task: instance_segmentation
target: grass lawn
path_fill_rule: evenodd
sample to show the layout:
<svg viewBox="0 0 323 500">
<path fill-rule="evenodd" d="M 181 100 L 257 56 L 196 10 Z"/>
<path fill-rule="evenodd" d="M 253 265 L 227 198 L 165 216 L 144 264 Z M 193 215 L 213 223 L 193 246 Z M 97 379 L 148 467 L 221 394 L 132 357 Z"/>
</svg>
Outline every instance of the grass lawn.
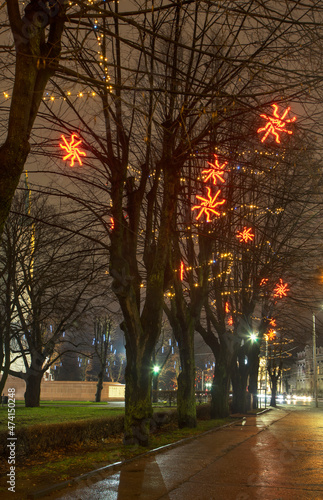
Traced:
<svg viewBox="0 0 323 500">
<path fill-rule="evenodd" d="M 27 408 L 23 405 L 18 403 L 15 408 L 15 423 L 17 428 L 30 425 L 41 424 L 48 424 L 82 420 L 94 418 L 99 418 L 119 415 L 124 413 L 124 408 L 109 408 L 108 403 L 90 403 L 83 405 L 83 403 L 78 403 L 74 406 L 70 406 L 67 402 L 53 402 L 50 404 L 43 402 L 40 407 L 34 408 Z M 0 431 L 7 430 L 7 418 L 8 410 L 6 405 L 0 408 Z"/>
</svg>

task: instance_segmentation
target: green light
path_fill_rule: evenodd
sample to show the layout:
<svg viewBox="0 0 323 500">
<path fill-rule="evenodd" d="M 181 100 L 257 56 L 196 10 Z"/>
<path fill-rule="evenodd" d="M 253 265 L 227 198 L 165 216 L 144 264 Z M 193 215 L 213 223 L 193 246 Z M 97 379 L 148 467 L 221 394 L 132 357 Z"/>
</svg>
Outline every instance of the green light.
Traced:
<svg viewBox="0 0 323 500">
<path fill-rule="evenodd" d="M 250 339 L 253 343 L 254 342 L 258 340 L 258 338 L 257 334 L 253 333 L 251 333 L 250 335 Z"/>
<path fill-rule="evenodd" d="M 158 365 L 154 365 L 153 370 L 153 371 L 156 375 L 160 370 L 160 367 Z"/>
</svg>

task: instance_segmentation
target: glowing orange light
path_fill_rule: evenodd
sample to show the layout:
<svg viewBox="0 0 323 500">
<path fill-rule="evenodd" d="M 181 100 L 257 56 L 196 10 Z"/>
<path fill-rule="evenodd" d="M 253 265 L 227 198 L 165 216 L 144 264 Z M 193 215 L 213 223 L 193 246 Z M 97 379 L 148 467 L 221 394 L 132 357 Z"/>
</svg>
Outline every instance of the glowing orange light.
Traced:
<svg viewBox="0 0 323 500">
<path fill-rule="evenodd" d="M 224 171 L 224 169 L 228 162 L 223 163 L 222 165 L 219 165 L 218 159 L 216 154 L 214 154 L 215 159 L 213 164 L 209 162 L 206 162 L 213 168 L 207 169 L 202 171 L 202 175 L 206 175 L 207 176 L 203 179 L 205 183 L 211 179 L 212 179 L 214 185 L 218 184 L 217 183 L 217 180 L 220 180 L 223 184 L 225 181 L 223 177 Z"/>
<path fill-rule="evenodd" d="M 277 297 L 282 298 L 283 296 L 287 296 L 287 292 L 289 291 L 287 283 L 283 283 L 283 281 L 284 280 L 280 279 L 279 283 L 276 284 L 276 288 L 274 290 L 274 297 Z"/>
<path fill-rule="evenodd" d="M 260 283 L 260 286 L 263 286 L 267 284 L 268 282 L 268 278 L 263 278 Z"/>
<path fill-rule="evenodd" d="M 254 234 L 251 233 L 251 228 L 244 227 L 242 231 L 238 231 L 236 236 L 238 237 L 240 242 L 244 241 L 245 242 L 252 241 L 254 237 Z"/>
<path fill-rule="evenodd" d="M 228 325 L 232 326 L 233 324 L 233 319 L 231 315 L 228 320 Z"/>
<path fill-rule="evenodd" d="M 115 223 L 113 218 L 111 216 L 110 221 L 110 228 L 112 231 L 115 227 Z"/>
<path fill-rule="evenodd" d="M 281 117 L 278 114 L 278 106 L 275 104 L 271 104 L 274 109 L 273 116 L 269 116 L 265 114 L 259 115 L 263 118 L 267 120 L 267 122 L 265 126 L 257 130 L 257 133 L 266 132 L 261 140 L 263 143 L 267 138 L 269 134 L 273 135 L 277 143 L 280 143 L 280 139 L 279 132 L 284 132 L 288 134 L 292 134 L 293 132 L 285 128 L 286 124 L 294 122 L 296 120 L 296 116 L 290 119 L 285 119 L 285 118 L 290 110 L 289 106 L 284 112 Z"/>
<path fill-rule="evenodd" d="M 266 338 L 267 336 L 266 340 L 274 340 L 276 337 L 276 333 L 273 329 L 271 329 L 269 330 L 268 331 L 267 335 Z"/>
<path fill-rule="evenodd" d="M 276 321 L 275 319 L 272 319 L 269 324 L 274 327 L 276 327 L 277 326 Z"/>
<path fill-rule="evenodd" d="M 226 302 L 225 305 L 225 312 L 228 313 L 230 312 L 229 302 Z"/>
<path fill-rule="evenodd" d="M 78 135 L 74 134 L 71 136 L 71 140 L 69 144 L 63 134 L 62 136 L 61 136 L 64 142 L 64 144 L 59 144 L 61 148 L 66 150 L 67 154 L 63 157 L 63 161 L 64 160 L 70 159 L 71 161 L 70 166 L 73 167 L 76 159 L 78 161 L 81 166 L 82 162 L 80 156 L 86 156 L 86 152 L 80 151 L 81 150 L 77 147 L 81 144 L 82 140 L 77 140 L 77 136 Z"/>
<path fill-rule="evenodd" d="M 180 270 L 180 277 L 181 281 L 183 280 L 184 276 L 184 263 L 185 262 L 181 261 Z"/>
<path fill-rule="evenodd" d="M 200 196 L 196 196 L 198 199 L 202 201 L 202 203 L 193 207 L 192 210 L 199 209 L 199 213 L 196 217 L 197 221 L 198 220 L 204 212 L 206 216 L 206 221 L 209 222 L 211 221 L 210 217 L 212 213 L 216 215 L 216 216 L 220 216 L 220 212 L 216 211 L 216 207 L 225 203 L 225 200 L 217 201 L 218 196 L 221 192 L 219 189 L 213 198 L 211 192 L 211 188 L 207 187 L 207 192 L 208 190 L 207 197 L 209 198 L 204 198 Z"/>
</svg>

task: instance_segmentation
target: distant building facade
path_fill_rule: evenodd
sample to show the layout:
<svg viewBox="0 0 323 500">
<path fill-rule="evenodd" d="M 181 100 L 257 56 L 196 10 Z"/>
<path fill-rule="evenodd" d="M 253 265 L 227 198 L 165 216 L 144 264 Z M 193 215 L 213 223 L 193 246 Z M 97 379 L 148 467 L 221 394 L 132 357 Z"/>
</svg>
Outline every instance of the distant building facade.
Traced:
<svg viewBox="0 0 323 500">
<path fill-rule="evenodd" d="M 304 350 L 298 353 L 297 352 L 296 368 L 291 374 L 290 381 L 295 393 L 298 394 L 313 395 L 314 389 L 313 362 L 313 346 L 306 346 Z M 317 391 L 319 396 L 323 397 L 323 347 L 321 346 L 316 348 L 316 358 L 317 380 Z"/>
</svg>

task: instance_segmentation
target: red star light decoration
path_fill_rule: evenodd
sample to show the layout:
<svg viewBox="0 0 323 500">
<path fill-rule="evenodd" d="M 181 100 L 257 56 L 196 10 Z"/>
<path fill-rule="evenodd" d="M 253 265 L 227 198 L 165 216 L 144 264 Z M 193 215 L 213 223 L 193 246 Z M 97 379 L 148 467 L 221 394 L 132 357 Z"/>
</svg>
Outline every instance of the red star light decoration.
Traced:
<svg viewBox="0 0 323 500">
<path fill-rule="evenodd" d="M 288 134 L 292 134 L 292 131 L 285 128 L 287 124 L 294 122 L 296 120 L 296 116 L 290 119 L 286 119 L 287 114 L 290 110 L 290 107 L 286 108 L 281 117 L 278 114 L 278 106 L 275 104 L 271 104 L 274 109 L 273 116 L 270 116 L 265 114 L 261 114 L 260 117 L 264 118 L 267 122 L 265 126 L 257 130 L 257 133 L 266 132 L 260 142 L 265 142 L 270 133 L 274 136 L 276 143 L 280 143 L 280 138 L 279 133 L 284 132 Z"/>
<path fill-rule="evenodd" d="M 287 296 L 287 292 L 289 291 L 288 285 L 287 283 L 283 283 L 283 280 L 281 279 L 280 278 L 279 283 L 276 284 L 276 288 L 274 290 L 274 297 L 283 298 L 281 297 Z"/>
<path fill-rule="evenodd" d="M 76 159 L 78 161 L 79 165 L 83 165 L 82 164 L 81 156 L 86 156 L 86 153 L 80 150 L 78 147 L 82 142 L 82 140 L 77 140 L 77 135 L 73 134 L 71 137 L 70 143 L 69 144 L 64 135 L 61 136 L 64 142 L 64 144 L 61 143 L 59 144 L 62 149 L 65 149 L 67 154 L 63 157 L 63 161 L 70 159 L 71 163 L 70 164 L 71 167 L 73 167 Z"/>
<path fill-rule="evenodd" d="M 203 198 L 202 196 L 196 196 L 202 203 L 193 207 L 192 210 L 198 209 L 200 211 L 196 217 L 197 221 L 203 213 L 205 213 L 207 222 L 211 222 L 211 213 L 215 214 L 216 216 L 220 216 L 220 212 L 216 211 L 216 207 L 225 203 L 225 200 L 217 201 L 217 199 L 221 192 L 219 189 L 213 198 L 211 192 L 211 188 L 207 187 L 207 198 Z"/>
<path fill-rule="evenodd" d="M 271 341 L 275 339 L 276 337 L 276 333 L 273 329 L 269 329 L 267 335 L 266 334 L 267 339 L 265 340 L 269 340 Z"/>
<path fill-rule="evenodd" d="M 220 165 L 216 154 L 214 154 L 215 159 L 213 164 L 209 162 L 206 162 L 213 168 L 207 169 L 202 171 L 202 175 L 205 175 L 204 182 L 208 182 L 211 178 L 212 180 L 214 185 L 217 185 L 217 180 L 218 180 L 223 183 L 225 182 L 224 178 L 223 177 L 224 173 L 224 169 L 228 162 L 226 162 L 221 165 Z"/>
<path fill-rule="evenodd" d="M 255 235 L 252 233 L 251 232 L 252 228 L 250 228 L 244 227 L 242 231 L 238 231 L 236 236 L 238 237 L 240 242 L 244 242 L 243 241 L 247 243 L 250 239 L 251 242 L 253 240 Z"/>
</svg>

